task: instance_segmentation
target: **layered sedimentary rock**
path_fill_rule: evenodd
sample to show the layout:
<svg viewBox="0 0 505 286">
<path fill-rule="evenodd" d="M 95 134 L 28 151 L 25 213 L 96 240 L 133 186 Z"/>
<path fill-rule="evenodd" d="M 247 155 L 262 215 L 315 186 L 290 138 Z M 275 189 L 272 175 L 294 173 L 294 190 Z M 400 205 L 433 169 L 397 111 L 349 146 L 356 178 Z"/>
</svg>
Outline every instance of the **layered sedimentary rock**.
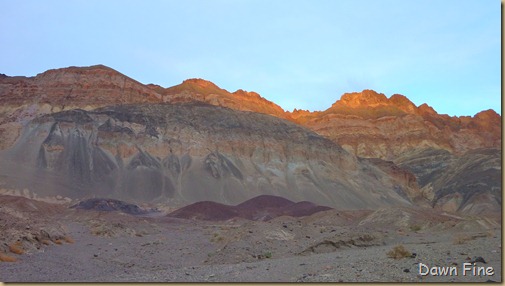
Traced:
<svg viewBox="0 0 505 286">
<path fill-rule="evenodd" d="M 0 150 L 5 149 L 12 145 L 18 137 L 24 124 L 40 115 L 78 108 L 86 110 L 90 110 L 99 107 L 118 104 L 137 103 L 161 102 L 161 95 L 144 85 L 112 69 L 102 65 L 88 67 L 73 67 L 49 70 L 34 77 L 15 76 L 11 77 L 4 75 L 0 75 L 0 135 Z"/>
<path fill-rule="evenodd" d="M 290 119 L 289 114 L 284 112 L 282 108 L 274 103 L 263 98 L 258 93 L 245 91 L 240 89 L 232 93 L 220 88 L 213 83 L 202 79 L 189 79 L 178 85 L 166 89 L 160 88 L 156 90 L 163 95 L 163 101 L 172 103 L 185 102 L 191 102 L 198 101 L 218 106 L 226 107 L 237 110 L 249 111 L 272 115 L 281 118 Z"/>
<path fill-rule="evenodd" d="M 424 197 L 428 198 L 432 202 L 432 206 L 441 208 L 447 211 L 459 211 L 476 214 L 500 211 L 502 203 L 501 170 L 501 150 L 488 148 L 471 150 L 460 156 L 456 156 L 445 150 L 433 149 L 427 149 L 403 155 L 397 159 L 399 165 L 415 174 Z"/>
<path fill-rule="evenodd" d="M 467 116 L 455 117 L 437 114 L 432 108 L 425 104 L 417 107 L 409 100 L 405 96 L 396 94 L 388 98 L 384 95 L 371 90 L 365 90 L 361 92 L 345 94 L 328 109 L 321 112 L 294 111 L 291 115 L 295 122 L 307 127 L 339 144 L 347 150 L 361 157 L 374 158 L 380 158 L 393 161 L 399 156 L 414 149 L 420 149 L 432 148 L 446 150 L 454 154 L 459 155 L 476 148 L 501 148 L 501 117 L 492 110 L 483 111 L 472 117 Z"/>
<path fill-rule="evenodd" d="M 450 210 L 481 211 L 487 203 L 488 209 L 499 210 L 501 199 L 501 160 L 497 154 L 501 153 L 501 116 L 491 109 L 472 116 L 453 117 L 437 114 L 427 103 L 417 106 L 403 95 L 386 96 L 371 90 L 345 94 L 327 110 L 318 112 L 298 110 L 286 113 L 277 105 L 252 92 L 241 91 L 229 92 L 203 79 L 189 79 L 177 86 L 166 88 L 152 84 L 144 85 L 110 68 L 99 65 L 85 68 L 72 67 L 47 71 L 34 77 L 11 77 L 0 74 L 0 148 L 3 158 L 10 158 L 13 164 L 2 167 L 9 175 L 2 175 L 8 180 L 54 193 L 84 194 L 83 189 L 95 188 L 90 194 L 121 196 L 123 190 L 128 196 L 187 201 L 212 198 L 224 203 L 234 203 L 254 195 L 290 192 L 292 200 L 305 199 L 304 189 L 339 193 L 341 185 L 350 192 L 371 192 L 371 197 L 380 200 L 372 183 L 363 185 L 370 177 L 388 192 L 392 191 L 404 200 L 423 205 L 429 198 L 432 206 Z M 328 171 L 328 167 L 315 168 L 309 158 L 336 158 L 342 153 L 350 165 L 330 165 L 340 171 Z M 209 176 L 215 179 L 210 188 L 223 190 L 219 196 L 199 194 L 205 184 L 189 178 Z M 283 126 L 303 126 L 316 132 L 301 136 L 298 132 L 287 133 Z M 305 139 L 323 135 L 333 147 L 326 149 Z M 297 125 L 271 119 L 256 122 L 257 112 L 292 121 Z M 316 179 L 321 177 L 337 183 L 330 188 Z M 236 165 L 235 160 L 243 161 L 245 157 L 255 164 Z M 202 170 L 190 169 L 193 163 L 198 163 Z M 235 113 L 226 108 L 251 112 Z M 243 189 L 239 193 L 227 191 L 235 188 Z M 46 187 L 36 186 L 38 181 L 46 183 Z M 252 187 L 247 180 L 255 180 L 256 186 Z M 18 176 L 14 171 L 18 166 L 22 172 Z M 194 104 L 198 102 L 225 108 Z M 165 112 L 174 117 L 168 120 Z M 340 146 L 351 154 L 344 153 Z"/>
<path fill-rule="evenodd" d="M 360 160 L 329 140 L 288 121 L 257 113 L 238 111 L 199 103 L 201 104 L 156 104 L 126 105 L 101 108 L 92 111 L 74 110 L 55 113 L 40 117 L 28 124 L 14 147 L 1 153 L 3 163 L 0 172 L 10 178 L 9 183 L 40 193 L 78 198 L 93 196 L 108 197 L 135 201 L 187 203 L 207 200 L 229 204 L 236 204 L 253 197 L 264 194 L 281 196 L 294 201 L 306 200 L 323 205 L 342 208 L 373 208 L 386 205 L 409 204 L 419 195 L 410 186 L 397 186 L 397 181 L 375 165 Z"/>
</svg>

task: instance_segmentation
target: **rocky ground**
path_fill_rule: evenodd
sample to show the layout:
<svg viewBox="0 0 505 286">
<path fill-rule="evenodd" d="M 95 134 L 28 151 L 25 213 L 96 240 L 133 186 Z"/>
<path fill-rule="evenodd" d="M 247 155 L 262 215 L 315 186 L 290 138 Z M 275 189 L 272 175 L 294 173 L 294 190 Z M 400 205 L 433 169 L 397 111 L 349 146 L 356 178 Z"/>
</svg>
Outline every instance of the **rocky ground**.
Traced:
<svg viewBox="0 0 505 286">
<path fill-rule="evenodd" d="M 14 196 L 0 196 L 0 261 L 0 281 L 10 282 L 212 282 L 471 282 L 502 281 L 502 256 L 501 217 L 460 217 L 456 214 L 404 208 L 386 208 L 377 210 L 349 211 L 330 210 L 299 218 L 283 216 L 267 221 L 252 221 L 244 219 L 232 219 L 225 221 L 190 220 L 168 217 L 162 212 L 150 215 L 135 216 L 119 212 L 109 212 L 68 208 L 70 204 L 50 204 Z M 434 267 L 456 267 L 458 275 L 449 276 L 419 275 L 419 263 Z M 493 267 L 493 276 L 473 276 L 471 270 L 463 274 L 463 263 L 478 267 Z M 15 262 L 4 262 L 12 257 Z"/>
</svg>

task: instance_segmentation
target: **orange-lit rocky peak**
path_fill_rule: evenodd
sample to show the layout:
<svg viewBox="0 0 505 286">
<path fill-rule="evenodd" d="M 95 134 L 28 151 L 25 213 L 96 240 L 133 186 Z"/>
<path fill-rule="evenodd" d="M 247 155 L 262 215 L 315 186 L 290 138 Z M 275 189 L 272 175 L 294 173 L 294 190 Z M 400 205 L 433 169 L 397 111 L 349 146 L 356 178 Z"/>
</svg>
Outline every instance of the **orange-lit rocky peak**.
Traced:
<svg viewBox="0 0 505 286">
<path fill-rule="evenodd" d="M 193 78 L 185 80 L 184 80 L 182 84 L 191 85 L 195 85 L 202 88 L 218 88 L 215 84 L 209 81 L 199 78 Z"/>
<path fill-rule="evenodd" d="M 501 121 L 501 116 L 492 109 L 487 109 L 489 110 L 482 111 L 476 114 L 474 117 L 476 119 L 490 121 Z"/>
<path fill-rule="evenodd" d="M 417 108 L 408 98 L 403 95 L 399 94 L 395 94 L 390 97 L 388 101 L 400 109 L 408 113 L 417 113 Z"/>
<path fill-rule="evenodd" d="M 474 126 L 476 126 L 479 131 L 490 131 L 494 133 L 498 137 L 501 133 L 501 116 L 491 109 L 483 111 L 478 113 L 472 118 L 472 122 Z"/>
<path fill-rule="evenodd" d="M 263 99 L 258 93 L 254 92 L 250 92 L 240 89 L 234 92 L 233 93 L 233 94 L 238 96 L 250 98 Z"/>
<path fill-rule="evenodd" d="M 437 113 L 432 107 L 425 103 L 418 107 L 418 113 L 421 115 L 436 115 Z"/>
<path fill-rule="evenodd" d="M 372 107 L 387 104 L 387 98 L 384 94 L 376 92 L 372 90 L 364 90 L 361 92 L 346 93 L 333 105 L 343 105 L 351 107 Z"/>
<path fill-rule="evenodd" d="M 212 82 L 199 78 L 194 78 L 190 79 L 184 80 L 181 84 L 167 88 L 165 89 L 164 94 L 167 95 L 179 95 L 183 93 L 188 94 L 195 96 L 194 100 L 200 100 L 199 98 L 206 95 L 213 94 L 217 94 L 222 95 L 229 94 L 229 92 L 225 90 L 220 88 Z"/>
</svg>

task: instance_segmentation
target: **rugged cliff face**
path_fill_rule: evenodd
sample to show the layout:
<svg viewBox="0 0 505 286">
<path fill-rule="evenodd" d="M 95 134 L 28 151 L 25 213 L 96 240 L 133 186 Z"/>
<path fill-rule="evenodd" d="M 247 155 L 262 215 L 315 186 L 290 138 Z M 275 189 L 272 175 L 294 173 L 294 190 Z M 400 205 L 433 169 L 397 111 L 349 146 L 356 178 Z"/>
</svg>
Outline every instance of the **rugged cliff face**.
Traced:
<svg viewBox="0 0 505 286">
<path fill-rule="evenodd" d="M 262 194 L 278 195 L 295 201 L 307 200 L 323 205 L 347 209 L 351 208 L 373 208 L 390 205 L 405 205 L 419 199 L 414 187 L 398 185 L 396 180 L 375 165 L 357 158 L 326 138 L 288 121 L 257 113 L 237 111 L 210 105 L 193 103 L 176 105 L 168 104 L 142 104 L 105 107 L 91 111 L 77 110 L 64 111 L 43 116 L 30 122 L 14 147 L 3 152 L 1 173 L 9 178 L 9 183 L 41 194 L 66 196 L 74 198 L 97 196 L 151 202 L 170 202 L 182 204 L 206 200 L 230 204 L 235 204 Z"/>
</svg>

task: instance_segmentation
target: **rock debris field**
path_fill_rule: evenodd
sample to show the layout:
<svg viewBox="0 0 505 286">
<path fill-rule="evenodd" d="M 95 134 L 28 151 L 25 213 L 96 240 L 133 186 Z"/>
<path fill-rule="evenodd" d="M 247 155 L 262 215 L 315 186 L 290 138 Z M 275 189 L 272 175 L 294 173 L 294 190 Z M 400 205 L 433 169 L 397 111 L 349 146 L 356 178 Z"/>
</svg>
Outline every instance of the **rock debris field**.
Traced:
<svg viewBox="0 0 505 286">
<path fill-rule="evenodd" d="M 409 208 L 386 208 L 375 210 L 322 210 L 307 216 L 299 217 L 284 215 L 256 220 L 237 217 L 224 220 L 181 218 L 168 215 L 172 210 L 159 209 L 138 215 L 132 215 L 117 210 L 99 211 L 91 209 L 71 208 L 69 203 L 52 204 L 13 196 L 0 196 L 1 239 L 0 258 L 0 281 L 7 282 L 487 282 L 502 282 L 501 216 L 463 217 L 448 213 Z M 446 268 L 452 275 L 443 275 Z"/>
</svg>

